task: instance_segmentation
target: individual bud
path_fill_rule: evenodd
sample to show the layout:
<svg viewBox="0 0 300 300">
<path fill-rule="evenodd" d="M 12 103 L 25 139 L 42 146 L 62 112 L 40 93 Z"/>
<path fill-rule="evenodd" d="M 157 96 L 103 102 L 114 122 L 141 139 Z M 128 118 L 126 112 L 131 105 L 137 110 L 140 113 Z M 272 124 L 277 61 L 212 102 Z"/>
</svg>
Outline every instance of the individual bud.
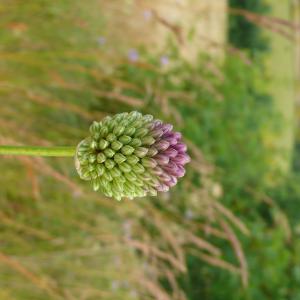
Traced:
<svg viewBox="0 0 300 300">
<path fill-rule="evenodd" d="M 124 134 L 129 136 L 133 136 L 134 132 L 135 134 L 136 129 L 133 127 L 128 127 L 124 130 Z"/>
<path fill-rule="evenodd" d="M 111 148 L 115 151 L 117 151 L 121 149 L 123 145 L 120 141 L 113 141 L 111 145 Z"/>
<path fill-rule="evenodd" d="M 106 181 L 110 182 L 114 179 L 113 178 L 110 172 L 106 171 L 105 171 L 102 176 Z"/>
<path fill-rule="evenodd" d="M 142 141 L 138 138 L 133 138 L 131 142 L 129 144 L 133 147 L 135 148 L 141 146 L 142 145 Z"/>
<path fill-rule="evenodd" d="M 151 131 L 150 135 L 156 139 L 160 138 L 163 134 L 165 132 L 160 128 L 156 129 L 153 129 L 155 130 Z"/>
<path fill-rule="evenodd" d="M 92 179 L 93 189 L 95 191 L 99 190 L 100 186 L 100 182 L 98 178 L 97 178 L 93 180 Z"/>
<path fill-rule="evenodd" d="M 122 173 L 121 172 L 119 168 L 113 168 L 110 170 L 110 175 L 111 173 L 112 177 L 117 177 L 121 176 Z"/>
<path fill-rule="evenodd" d="M 168 141 L 162 140 L 160 140 L 160 141 L 154 144 L 154 147 L 159 151 L 163 151 L 167 149 L 170 145 Z"/>
<path fill-rule="evenodd" d="M 187 150 L 187 148 L 185 144 L 181 143 L 177 143 L 177 144 L 173 146 L 175 150 L 176 149 L 178 152 L 185 153 Z"/>
<path fill-rule="evenodd" d="M 134 136 L 137 138 L 141 138 L 146 136 L 149 131 L 148 130 L 148 129 L 141 127 L 143 128 L 138 128 L 135 133 Z"/>
<path fill-rule="evenodd" d="M 109 133 L 106 138 L 107 141 L 111 143 L 112 142 L 116 140 L 117 138 L 115 134 L 111 133 Z"/>
<path fill-rule="evenodd" d="M 190 158 L 186 153 L 182 154 L 184 153 L 180 153 L 174 158 L 172 158 L 172 161 L 177 164 L 183 165 L 189 162 L 190 162 Z"/>
<path fill-rule="evenodd" d="M 115 151 L 110 148 L 108 148 L 103 151 L 106 157 L 111 158 L 114 156 L 115 152 Z"/>
<path fill-rule="evenodd" d="M 174 148 L 170 147 L 162 153 L 164 154 L 164 155 L 169 157 L 172 158 L 176 157 L 178 153 Z"/>
<path fill-rule="evenodd" d="M 148 149 L 147 156 L 151 157 L 155 156 L 158 152 L 158 150 L 154 147 L 152 147 Z"/>
<path fill-rule="evenodd" d="M 150 146 L 155 143 L 155 139 L 151 136 L 146 136 L 142 138 L 141 141 L 142 145 L 146 146 Z"/>
<path fill-rule="evenodd" d="M 103 163 L 106 159 L 106 157 L 104 153 L 101 152 L 97 154 L 97 162 L 99 163 Z"/>
<path fill-rule="evenodd" d="M 124 145 L 126 146 L 123 146 L 121 150 L 122 154 L 126 155 L 127 156 L 132 154 L 135 150 L 135 148 L 129 145 Z"/>
<path fill-rule="evenodd" d="M 130 136 L 126 135 L 121 135 L 123 136 L 119 137 L 119 141 L 124 145 L 129 144 L 132 139 Z"/>
<path fill-rule="evenodd" d="M 126 159 L 127 158 L 123 155 L 119 153 L 117 153 L 116 155 L 115 153 L 114 160 L 117 164 L 119 164 L 123 163 Z"/>
<path fill-rule="evenodd" d="M 106 126 L 102 126 L 99 131 L 100 136 L 103 138 L 107 136 L 108 132 L 108 128 Z"/>
<path fill-rule="evenodd" d="M 117 136 L 118 136 L 122 135 L 123 131 L 124 133 L 125 127 L 121 126 L 118 126 L 114 128 L 113 133 Z"/>
<path fill-rule="evenodd" d="M 137 179 L 136 175 L 132 172 L 128 172 L 124 174 L 125 178 L 130 181 L 135 181 Z"/>
<path fill-rule="evenodd" d="M 102 176 L 105 171 L 105 168 L 103 164 L 97 164 L 96 166 L 96 170 L 99 177 Z"/>
<path fill-rule="evenodd" d="M 142 164 L 138 163 L 134 165 L 133 164 L 132 169 L 133 171 L 138 174 L 141 173 L 142 173 L 146 170 L 145 169 Z"/>
<path fill-rule="evenodd" d="M 134 152 L 134 153 L 137 157 L 142 158 L 145 156 L 146 156 L 147 152 L 148 152 L 148 148 L 143 147 L 139 147 L 135 149 Z"/>
<path fill-rule="evenodd" d="M 131 171 L 131 168 L 129 164 L 125 162 L 124 162 L 120 164 L 119 163 L 119 167 L 122 172 L 127 173 Z"/>
<path fill-rule="evenodd" d="M 97 158 L 96 154 L 91 154 L 89 157 L 89 161 L 90 163 L 94 163 L 97 159 Z"/>
<path fill-rule="evenodd" d="M 94 140 L 92 140 L 90 144 L 90 148 L 94 150 L 97 149 L 98 145 L 98 143 Z"/>
<path fill-rule="evenodd" d="M 168 164 L 170 159 L 167 155 L 163 154 L 159 154 L 154 157 L 156 161 L 157 161 L 159 165 L 164 165 Z"/>
<path fill-rule="evenodd" d="M 115 166 L 115 162 L 111 159 L 107 159 L 105 162 L 105 166 L 107 169 L 111 169 Z"/>
<path fill-rule="evenodd" d="M 90 127 L 89 129 L 91 134 L 94 135 L 96 132 L 97 134 L 100 129 L 100 123 L 99 123 L 95 121 L 94 121 Z"/>
<path fill-rule="evenodd" d="M 104 139 L 101 139 L 99 142 L 99 149 L 102 150 L 106 149 L 108 147 L 109 143 L 109 142 Z"/>
<path fill-rule="evenodd" d="M 182 138 L 182 134 L 179 132 L 174 132 L 174 137 L 178 140 L 180 140 Z"/>
<path fill-rule="evenodd" d="M 153 168 L 157 166 L 157 162 L 156 160 L 152 158 L 148 158 L 144 157 L 141 161 L 143 166 L 147 168 Z"/>
<path fill-rule="evenodd" d="M 132 165 L 135 165 L 138 161 L 139 163 L 139 158 L 138 157 L 134 155 L 131 155 L 127 157 L 127 162 Z"/>
</svg>

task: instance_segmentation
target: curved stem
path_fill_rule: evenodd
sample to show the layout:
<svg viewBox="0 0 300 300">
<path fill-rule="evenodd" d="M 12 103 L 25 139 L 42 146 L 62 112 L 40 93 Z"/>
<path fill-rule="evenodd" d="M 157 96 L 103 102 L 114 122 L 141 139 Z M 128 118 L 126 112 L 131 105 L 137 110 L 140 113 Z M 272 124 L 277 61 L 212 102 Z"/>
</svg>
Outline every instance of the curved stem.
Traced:
<svg viewBox="0 0 300 300">
<path fill-rule="evenodd" d="M 29 146 L 1 146 L 0 144 L 0 155 L 16 155 L 37 156 L 59 157 L 71 157 L 75 156 L 76 149 L 77 148 L 73 146 L 59 147 L 51 147 Z"/>
</svg>

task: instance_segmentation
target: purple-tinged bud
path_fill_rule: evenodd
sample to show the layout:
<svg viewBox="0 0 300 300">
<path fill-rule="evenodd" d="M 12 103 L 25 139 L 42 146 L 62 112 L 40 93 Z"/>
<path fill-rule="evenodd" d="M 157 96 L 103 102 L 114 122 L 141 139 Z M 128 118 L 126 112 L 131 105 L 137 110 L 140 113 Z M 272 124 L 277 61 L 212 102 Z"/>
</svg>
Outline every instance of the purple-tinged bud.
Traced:
<svg viewBox="0 0 300 300">
<path fill-rule="evenodd" d="M 178 140 L 180 140 L 182 138 L 182 134 L 179 132 L 174 132 L 174 137 Z"/>
<path fill-rule="evenodd" d="M 152 168 L 156 167 L 158 162 L 156 161 L 158 160 L 151 158 L 145 157 L 140 161 L 142 161 L 142 165 L 147 168 Z"/>
<path fill-rule="evenodd" d="M 185 170 L 183 166 L 179 165 L 178 164 L 177 169 L 176 176 L 179 177 L 183 177 L 185 174 Z"/>
<path fill-rule="evenodd" d="M 181 153 L 185 153 L 187 149 L 186 145 L 182 143 L 176 143 L 178 144 L 174 145 L 174 147 L 177 151 Z"/>
<path fill-rule="evenodd" d="M 132 154 L 135 150 L 135 148 L 129 145 L 124 145 L 126 146 L 123 146 L 121 150 L 122 154 L 126 155 L 127 156 Z"/>
<path fill-rule="evenodd" d="M 151 172 L 156 175 L 160 175 L 164 172 L 163 169 L 158 166 L 156 166 Z"/>
<path fill-rule="evenodd" d="M 178 166 L 174 163 L 171 161 L 170 160 L 169 164 L 162 167 L 165 172 L 172 175 L 177 176 L 178 176 L 177 174 L 178 170 Z"/>
<path fill-rule="evenodd" d="M 168 142 L 170 146 L 171 145 L 172 146 L 177 144 L 178 142 L 176 138 L 172 135 L 173 136 L 169 135 L 171 136 L 166 137 L 164 140 Z"/>
<path fill-rule="evenodd" d="M 154 147 L 160 152 L 165 150 L 170 146 L 169 142 L 162 139 L 163 140 L 161 140 L 158 142 L 154 144 Z"/>
<path fill-rule="evenodd" d="M 172 131 L 173 127 L 173 125 L 169 124 L 163 124 L 162 127 L 161 127 L 164 132 L 164 134 L 166 134 Z"/>
<path fill-rule="evenodd" d="M 171 158 L 172 158 L 176 157 L 178 153 L 174 148 L 170 147 L 168 149 L 163 152 L 163 154 Z"/>
<path fill-rule="evenodd" d="M 159 178 L 165 183 L 170 181 L 171 180 L 171 176 L 173 175 L 168 175 L 167 173 L 163 172 L 164 173 L 160 174 Z"/>
<path fill-rule="evenodd" d="M 162 129 L 158 128 L 159 129 L 155 129 L 150 132 L 150 135 L 156 139 L 161 137 L 164 133 L 164 131 Z"/>
<path fill-rule="evenodd" d="M 177 178 L 174 176 L 170 176 L 170 180 L 167 182 L 166 183 L 168 186 L 172 187 L 176 185 L 177 183 Z"/>
<path fill-rule="evenodd" d="M 158 152 L 158 150 L 156 148 L 152 147 L 148 149 L 147 156 L 151 157 L 155 156 Z"/>
<path fill-rule="evenodd" d="M 144 147 L 139 147 L 135 149 L 134 153 L 137 157 L 142 158 L 145 156 L 146 156 L 146 155 L 148 151 L 148 149 Z"/>
<path fill-rule="evenodd" d="M 154 141 L 156 141 L 154 137 L 150 136 L 146 136 L 142 138 L 141 141 L 142 145 L 150 146 L 156 142 Z"/>
<path fill-rule="evenodd" d="M 170 157 L 166 155 L 165 156 L 165 151 L 164 154 L 157 154 L 154 158 L 158 163 L 160 165 L 165 165 L 169 163 Z"/>
<path fill-rule="evenodd" d="M 157 190 L 161 192 L 165 192 L 169 191 L 169 186 L 168 186 L 165 184 L 159 184 L 161 185 L 157 186 Z"/>
<path fill-rule="evenodd" d="M 184 165 L 189 162 L 190 162 L 190 157 L 186 154 L 180 153 L 174 158 L 172 158 L 172 162 L 173 162 L 179 165 Z"/>
</svg>

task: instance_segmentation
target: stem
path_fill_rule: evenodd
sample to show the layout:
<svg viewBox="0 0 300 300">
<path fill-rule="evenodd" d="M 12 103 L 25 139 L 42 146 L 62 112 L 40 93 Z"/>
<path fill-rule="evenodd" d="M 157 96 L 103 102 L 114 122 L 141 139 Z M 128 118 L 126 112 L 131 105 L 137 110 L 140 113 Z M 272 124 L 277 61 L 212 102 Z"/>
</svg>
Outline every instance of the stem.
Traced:
<svg viewBox="0 0 300 300">
<path fill-rule="evenodd" d="M 38 156 L 59 157 L 75 157 L 76 147 L 71 146 L 61 147 L 51 147 L 29 146 L 1 146 L 0 144 L 0 155 L 17 155 Z"/>
</svg>

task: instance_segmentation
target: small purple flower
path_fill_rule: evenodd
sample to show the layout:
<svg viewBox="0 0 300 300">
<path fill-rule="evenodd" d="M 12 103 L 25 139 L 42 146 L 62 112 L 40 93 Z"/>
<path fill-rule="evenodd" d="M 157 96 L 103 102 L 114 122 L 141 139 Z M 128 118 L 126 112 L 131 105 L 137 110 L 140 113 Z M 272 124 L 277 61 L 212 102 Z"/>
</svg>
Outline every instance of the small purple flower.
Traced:
<svg viewBox="0 0 300 300">
<path fill-rule="evenodd" d="M 184 214 L 185 219 L 190 220 L 192 220 L 194 217 L 194 212 L 191 210 L 189 209 L 185 211 L 185 216 Z"/>
<path fill-rule="evenodd" d="M 103 36 L 99 36 L 101 37 L 98 37 L 97 41 L 100 46 L 102 46 L 106 44 L 106 38 Z"/>
<path fill-rule="evenodd" d="M 151 10 L 144 10 L 143 15 L 145 20 L 148 21 L 152 18 L 153 14 Z"/>
<path fill-rule="evenodd" d="M 165 66 L 169 64 L 169 57 L 165 55 L 164 55 L 160 57 L 160 62 L 162 66 Z"/>
<path fill-rule="evenodd" d="M 138 61 L 139 57 L 139 55 L 136 49 L 130 49 L 128 53 L 128 59 L 133 62 L 134 62 Z"/>
</svg>

